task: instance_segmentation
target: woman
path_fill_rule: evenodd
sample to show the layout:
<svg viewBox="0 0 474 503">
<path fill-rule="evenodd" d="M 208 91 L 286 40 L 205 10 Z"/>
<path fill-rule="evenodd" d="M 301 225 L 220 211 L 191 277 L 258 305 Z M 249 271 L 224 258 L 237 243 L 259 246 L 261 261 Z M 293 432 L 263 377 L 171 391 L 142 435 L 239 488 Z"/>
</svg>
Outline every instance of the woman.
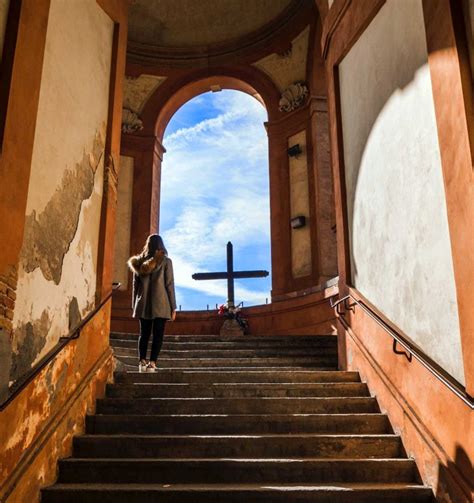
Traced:
<svg viewBox="0 0 474 503">
<path fill-rule="evenodd" d="M 145 246 L 140 254 L 132 257 L 128 261 L 128 265 L 133 273 L 133 284 L 132 305 L 134 318 L 139 318 L 140 324 L 139 353 L 139 372 L 156 372 L 156 361 L 162 346 L 165 324 L 168 319 L 175 320 L 176 314 L 176 305 L 172 263 L 168 256 L 162 238 L 157 234 L 152 234 L 147 239 Z M 146 356 L 148 343 L 153 329 L 153 338 L 150 359 L 148 363 Z"/>
</svg>

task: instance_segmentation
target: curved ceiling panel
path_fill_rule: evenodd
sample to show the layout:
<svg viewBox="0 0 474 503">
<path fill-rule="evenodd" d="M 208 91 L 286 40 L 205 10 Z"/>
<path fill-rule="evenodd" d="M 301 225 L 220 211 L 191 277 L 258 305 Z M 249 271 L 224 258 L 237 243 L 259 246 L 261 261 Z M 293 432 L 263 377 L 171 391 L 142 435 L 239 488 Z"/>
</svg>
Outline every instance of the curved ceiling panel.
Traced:
<svg viewBox="0 0 474 503">
<path fill-rule="evenodd" d="M 270 23 L 290 6 L 293 0 L 135 0 L 131 7 L 129 26 L 129 41 L 152 46 L 189 48 L 199 46 L 206 46 L 220 44 L 233 40 L 254 32 Z"/>
</svg>

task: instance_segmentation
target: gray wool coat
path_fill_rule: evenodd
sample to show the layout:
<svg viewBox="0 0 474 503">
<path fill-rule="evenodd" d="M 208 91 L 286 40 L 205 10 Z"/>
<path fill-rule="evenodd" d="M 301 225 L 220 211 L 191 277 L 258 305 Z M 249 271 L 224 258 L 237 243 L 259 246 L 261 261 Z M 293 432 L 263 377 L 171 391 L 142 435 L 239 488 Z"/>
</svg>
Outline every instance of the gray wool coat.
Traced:
<svg viewBox="0 0 474 503">
<path fill-rule="evenodd" d="M 176 304 L 174 280 L 172 262 L 163 252 L 157 252 L 154 257 L 146 260 L 139 255 L 130 258 L 128 264 L 133 273 L 133 281 L 132 304 L 134 318 L 143 318 L 147 319 L 160 318 L 171 319 L 172 311 L 176 311 Z"/>
</svg>

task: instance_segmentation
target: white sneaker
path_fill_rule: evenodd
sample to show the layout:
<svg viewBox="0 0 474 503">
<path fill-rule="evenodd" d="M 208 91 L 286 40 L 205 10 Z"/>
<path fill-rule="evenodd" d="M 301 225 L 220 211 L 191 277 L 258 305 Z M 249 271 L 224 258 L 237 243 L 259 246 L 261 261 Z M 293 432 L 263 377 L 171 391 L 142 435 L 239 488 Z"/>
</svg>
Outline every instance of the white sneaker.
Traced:
<svg viewBox="0 0 474 503">
<path fill-rule="evenodd" d="M 139 374 L 147 371 L 147 362 L 143 361 L 140 361 L 138 367 Z"/>
<path fill-rule="evenodd" d="M 155 363 L 150 362 L 147 366 L 146 368 L 146 372 L 155 372 L 157 371 L 157 367 Z"/>
</svg>

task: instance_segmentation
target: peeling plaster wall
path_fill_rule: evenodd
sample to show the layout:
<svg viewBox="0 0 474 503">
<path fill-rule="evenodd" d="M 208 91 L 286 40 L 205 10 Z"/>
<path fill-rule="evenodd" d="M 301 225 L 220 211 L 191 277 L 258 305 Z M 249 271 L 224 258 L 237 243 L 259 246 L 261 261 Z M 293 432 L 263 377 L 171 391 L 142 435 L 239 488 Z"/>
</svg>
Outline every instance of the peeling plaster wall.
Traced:
<svg viewBox="0 0 474 503">
<path fill-rule="evenodd" d="M 127 290 L 128 286 L 128 280 L 129 276 L 128 269 L 126 262 L 130 256 L 130 245 L 131 227 L 132 207 L 133 185 L 134 158 L 127 156 L 121 156 L 118 188 L 115 241 L 115 256 L 114 281 L 122 283 L 121 289 Z"/>
<path fill-rule="evenodd" d="M 459 381 L 464 384 L 464 375 L 456 294 L 444 187 L 430 74 L 428 66 L 422 0 L 389 0 L 383 7 L 341 63 L 339 69 L 348 219 L 351 254 L 352 284 L 434 360 Z"/>
<path fill-rule="evenodd" d="M 3 45 L 4 43 L 8 13 L 10 2 L 10 0 L 0 0 L 0 62 L 2 59 Z"/>
<path fill-rule="evenodd" d="M 308 25 L 292 42 L 290 52 L 283 55 L 279 55 L 275 53 L 269 55 L 253 64 L 268 75 L 274 82 L 280 91 L 282 92 L 295 82 L 306 80 L 306 67 L 310 28 Z"/>
<path fill-rule="evenodd" d="M 25 230 L 18 278 L 17 295 L 13 322 L 12 361 L 9 378 L 13 382 L 20 377 L 85 315 L 94 305 L 96 286 L 96 268 L 103 183 L 105 133 L 107 121 L 113 34 L 114 24 L 94 0 L 82 0 L 78 2 L 51 1 L 44 62 L 27 205 Z"/>
<path fill-rule="evenodd" d="M 311 256 L 311 240 L 309 214 L 309 192 L 306 142 L 306 130 L 303 130 L 298 133 L 288 138 L 288 147 L 299 144 L 303 152 L 296 157 L 289 157 L 289 164 L 290 186 L 290 219 L 299 216 L 305 216 L 306 220 L 306 225 L 301 228 L 291 230 L 291 245 L 292 273 L 294 278 L 304 277 L 310 275 L 312 271 Z"/>
<path fill-rule="evenodd" d="M 5 503 L 35 503 L 40 501 L 39 489 L 54 483 L 57 476 L 57 460 L 71 455 L 73 436 L 83 433 L 85 415 L 94 411 L 96 399 L 104 396 L 104 388 L 113 371 L 113 359 L 108 344 L 108 339 L 111 304 L 110 300 L 85 328 L 78 339 L 66 346 L 27 386 L 8 407 L 0 411 L 0 502 Z"/>
</svg>

